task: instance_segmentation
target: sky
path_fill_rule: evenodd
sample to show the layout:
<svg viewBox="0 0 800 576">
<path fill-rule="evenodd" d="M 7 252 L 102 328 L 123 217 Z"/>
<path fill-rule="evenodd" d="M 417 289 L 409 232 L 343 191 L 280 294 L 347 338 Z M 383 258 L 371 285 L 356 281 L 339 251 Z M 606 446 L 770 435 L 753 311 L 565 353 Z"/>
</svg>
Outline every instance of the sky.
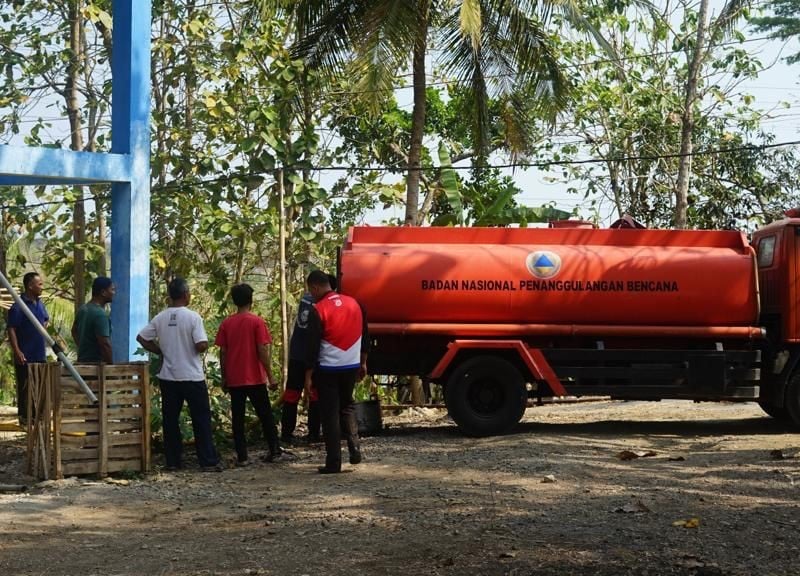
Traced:
<svg viewBox="0 0 800 576">
<path fill-rule="evenodd" d="M 785 42 L 776 39 L 751 41 L 768 35 L 764 33 L 757 33 L 750 29 L 744 29 L 748 42 L 743 45 L 752 54 L 756 55 L 767 69 L 761 72 L 758 78 L 744 81 L 739 87 L 739 91 L 753 95 L 755 99 L 753 106 L 767 113 L 761 124 L 763 128 L 774 133 L 777 142 L 800 140 L 800 63 L 790 66 L 782 60 L 788 55 L 800 51 L 800 42 L 793 40 Z M 567 192 L 567 187 L 562 183 L 553 183 L 546 172 L 533 168 L 527 169 L 506 170 L 515 180 L 523 192 L 515 197 L 519 204 L 529 206 L 539 206 L 545 203 L 553 202 L 557 208 L 570 212 L 576 209 L 583 218 L 590 218 L 593 213 L 590 207 L 590 202 L 579 195 Z M 364 223 L 377 225 L 390 218 L 403 220 L 404 207 L 395 207 L 389 210 L 378 210 L 368 215 Z M 607 204 L 599 212 L 602 219 L 600 225 L 607 225 L 616 220 L 617 215 L 611 211 L 611 206 Z M 396 94 L 400 106 L 411 109 L 410 90 L 399 90 Z M 724 2 L 712 0 L 712 10 L 718 11 Z M 495 157 L 494 162 L 500 164 L 507 162 L 507 158 Z M 435 149 L 431 149 L 432 155 L 436 158 Z M 788 103 L 789 107 L 784 107 L 782 103 Z"/>
<path fill-rule="evenodd" d="M 763 121 L 761 126 L 774 132 L 777 142 L 800 139 L 800 64 L 788 66 L 780 58 L 800 50 L 800 45 L 796 39 L 787 43 L 777 40 L 755 41 L 745 45 L 750 52 L 758 54 L 763 64 L 770 66 L 756 79 L 746 81 L 741 88 L 756 97 L 756 106 L 770 112 Z M 547 178 L 547 173 L 534 169 L 510 169 L 505 172 L 513 177 L 523 192 L 516 197 L 517 203 L 528 206 L 537 206 L 552 202 L 556 207 L 569 212 L 576 210 L 582 217 L 591 217 L 589 202 L 579 195 L 567 193 L 564 183 L 554 183 Z M 35 111 L 36 115 L 52 119 L 54 125 L 49 131 L 48 137 L 58 138 L 68 134 L 68 124 L 55 109 L 42 108 Z M 365 217 L 364 223 L 376 225 L 390 219 L 403 221 L 405 207 L 399 206 L 388 210 L 376 210 Z M 399 105 L 411 111 L 411 90 L 407 88 L 395 92 Z M 330 187 L 342 173 L 338 172 L 323 172 L 320 178 L 323 186 Z M 608 224 L 617 217 L 608 208 L 600 212 L 602 219 L 601 224 Z M 31 113 L 23 122 L 23 132 L 35 123 L 36 117 Z M 745 34 L 749 39 L 766 36 L 746 29 Z M 493 159 L 493 163 L 506 163 L 508 158 L 497 156 Z M 712 0 L 712 7 L 718 11 L 722 0 Z M 21 144 L 21 135 L 12 139 L 12 143 Z M 780 106 L 781 102 L 787 102 L 791 105 L 787 108 Z M 434 147 L 431 151 L 433 158 L 437 157 Z"/>
</svg>

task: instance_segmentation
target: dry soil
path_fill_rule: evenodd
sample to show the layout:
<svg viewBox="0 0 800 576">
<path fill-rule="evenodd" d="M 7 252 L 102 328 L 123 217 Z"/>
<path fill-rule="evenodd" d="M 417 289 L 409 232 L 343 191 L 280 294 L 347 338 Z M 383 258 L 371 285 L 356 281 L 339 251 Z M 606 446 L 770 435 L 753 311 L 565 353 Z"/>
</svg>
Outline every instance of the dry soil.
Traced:
<svg viewBox="0 0 800 576">
<path fill-rule="evenodd" d="M 385 419 L 386 432 L 364 440 L 364 462 L 339 475 L 322 476 L 315 473 L 322 460 L 322 447 L 295 448 L 293 460 L 278 464 L 261 463 L 216 473 L 157 471 L 146 477 L 108 479 L 76 478 L 40 483 L 24 475 L 24 442 L 17 437 L 0 441 L 0 482 L 27 484 L 27 491 L 0 495 L 0 575 L 404 575 L 619 575 L 800 575 L 800 435 L 767 417 L 755 405 L 621 402 L 604 401 L 529 408 L 522 424 L 509 436 L 476 439 L 462 436 L 442 411 L 415 409 Z"/>
</svg>

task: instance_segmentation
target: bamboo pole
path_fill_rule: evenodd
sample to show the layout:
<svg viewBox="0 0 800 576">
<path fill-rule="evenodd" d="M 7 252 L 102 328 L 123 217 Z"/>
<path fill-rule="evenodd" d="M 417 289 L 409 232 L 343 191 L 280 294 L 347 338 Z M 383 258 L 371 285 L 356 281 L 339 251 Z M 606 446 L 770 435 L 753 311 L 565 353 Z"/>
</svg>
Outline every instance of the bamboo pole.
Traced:
<svg viewBox="0 0 800 576">
<path fill-rule="evenodd" d="M 7 289 L 22 312 L 29 320 L 37 331 L 42 335 L 45 341 L 51 348 L 61 362 L 67 369 L 75 379 L 84 393 L 93 403 L 97 403 L 97 398 L 87 385 L 69 360 L 65 355 L 63 349 L 54 340 L 22 300 L 4 274 L 0 271 L 0 284 Z"/>
</svg>

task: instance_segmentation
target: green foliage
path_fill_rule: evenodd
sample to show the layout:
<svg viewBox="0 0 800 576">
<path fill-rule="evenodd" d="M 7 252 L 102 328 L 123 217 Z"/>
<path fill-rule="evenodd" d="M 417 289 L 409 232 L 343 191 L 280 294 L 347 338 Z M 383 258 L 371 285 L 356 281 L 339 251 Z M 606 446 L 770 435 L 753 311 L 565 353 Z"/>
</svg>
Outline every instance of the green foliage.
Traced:
<svg viewBox="0 0 800 576">
<path fill-rule="evenodd" d="M 339 5 L 309 1 L 296 3 L 294 13 L 302 23 L 293 52 L 306 60 L 312 70 L 320 70 L 326 79 L 335 82 L 343 77 L 355 78 L 353 96 L 363 101 L 370 117 L 378 117 L 386 100 L 391 99 L 396 76 L 407 69 L 410 57 L 415 89 L 407 147 L 400 148 L 404 163 L 408 167 L 405 223 L 416 224 L 424 222 L 427 213 L 418 209 L 420 174 L 417 170 L 427 151 L 422 143 L 427 123 L 426 101 L 431 95 L 425 91 L 426 61 L 431 58 L 437 71 L 468 94 L 463 103 L 470 123 L 471 147 L 478 164 L 484 164 L 492 148 L 489 103 L 495 99 L 504 111 L 499 117 L 507 125 L 505 145 L 513 155 L 526 152 L 534 122 L 527 112 L 535 108 L 540 116 L 552 121 L 565 104 L 569 88 L 555 49 L 554 37 L 548 35 L 543 24 L 554 10 L 563 11 L 569 20 L 575 10 L 559 2 L 538 4 L 498 2 L 431 2 L 374 0 L 355 4 L 343 10 Z M 428 51 L 428 42 L 438 45 L 436 51 Z M 433 199 L 429 188 L 427 204 Z M 262 0 L 261 5 L 273 4 Z"/>
<path fill-rule="evenodd" d="M 800 36 L 800 0 L 770 0 L 765 4 L 765 8 L 772 11 L 770 15 L 751 18 L 751 22 L 757 32 L 768 32 L 773 33 L 782 40 L 786 40 Z M 800 61 L 800 51 L 786 57 L 786 61 L 792 65 Z"/>
<path fill-rule="evenodd" d="M 558 162 L 551 171 L 554 180 L 562 181 L 594 204 L 610 203 L 617 215 L 628 213 L 649 226 L 670 226 L 674 216 L 674 198 L 685 94 L 683 90 L 689 68 L 679 51 L 687 49 L 696 31 L 697 14 L 690 9 L 666 15 L 664 22 L 647 10 L 640 10 L 632 3 L 619 3 L 613 12 L 597 5 L 587 16 L 614 45 L 622 63 L 604 58 L 595 44 L 581 41 L 562 43 L 561 52 L 572 64 L 572 81 L 577 89 L 567 122 L 559 130 L 559 136 L 542 145 L 538 160 Z M 733 210 L 737 222 L 767 216 L 756 198 L 763 196 L 767 182 L 776 182 L 770 174 L 786 174 L 793 162 L 791 156 L 782 156 L 779 165 L 774 165 L 775 153 L 702 154 L 703 150 L 769 142 L 769 137 L 757 129 L 759 114 L 751 97 L 736 97 L 737 81 L 756 76 L 761 67 L 757 58 L 735 43 L 727 42 L 711 48 L 699 89 L 700 97 L 694 108 L 693 155 L 689 195 L 689 224 L 694 227 L 717 227 L 730 225 Z M 743 194 L 750 195 L 754 202 L 733 200 Z M 669 19 L 680 21 L 677 28 L 669 26 Z M 783 189 L 784 196 L 790 189 L 792 178 Z M 597 158 L 599 162 L 583 162 L 587 158 Z"/>
</svg>

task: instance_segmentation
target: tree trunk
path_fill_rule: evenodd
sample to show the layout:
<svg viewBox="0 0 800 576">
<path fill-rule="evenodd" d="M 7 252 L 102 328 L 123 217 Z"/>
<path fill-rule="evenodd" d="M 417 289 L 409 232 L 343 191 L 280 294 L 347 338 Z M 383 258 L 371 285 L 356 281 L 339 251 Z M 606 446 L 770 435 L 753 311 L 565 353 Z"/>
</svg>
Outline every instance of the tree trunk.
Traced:
<svg viewBox="0 0 800 576">
<path fill-rule="evenodd" d="M 706 31 L 708 8 L 708 0 L 701 0 L 698 15 L 698 21 L 694 47 L 689 64 L 685 89 L 684 109 L 682 115 L 680 153 L 676 186 L 676 199 L 674 223 L 675 228 L 682 229 L 688 226 L 688 194 L 692 163 L 694 119 L 694 108 L 697 98 L 697 91 L 698 77 L 705 51 Z"/>
<path fill-rule="evenodd" d="M 70 34 L 69 38 L 70 48 L 70 59 L 64 94 L 71 133 L 71 149 L 77 151 L 83 150 L 83 144 L 78 82 L 83 64 L 82 37 L 82 0 L 70 0 L 69 7 Z M 77 185 L 76 190 L 77 199 L 74 206 L 73 217 L 73 259 L 74 311 L 76 315 L 83 302 L 86 293 L 85 282 L 85 255 L 86 227 L 85 204 L 83 198 L 83 187 Z"/>
<path fill-rule="evenodd" d="M 413 226 L 420 224 L 418 211 L 421 158 L 426 112 L 426 91 L 425 60 L 427 44 L 427 26 L 423 25 L 419 36 L 416 40 L 413 53 L 413 106 L 408 165 L 405 224 Z"/>
<path fill-rule="evenodd" d="M 107 247 L 107 220 L 105 210 L 105 201 L 95 194 L 94 199 L 97 223 L 97 237 L 98 243 L 102 248 L 98 260 L 98 266 L 99 274 L 103 275 L 107 275 L 110 269 L 109 267 Z"/>
<path fill-rule="evenodd" d="M 421 159 L 426 113 L 426 79 L 425 60 L 427 48 L 427 25 L 423 24 L 420 28 L 420 33 L 415 42 L 413 53 L 413 105 L 410 144 L 408 156 L 408 168 L 405 225 L 415 226 L 422 224 L 418 207 L 419 201 L 419 187 L 421 179 Z M 410 379 L 410 387 L 412 402 L 416 405 L 422 405 L 424 401 L 421 379 L 415 376 Z M 427 8 L 423 13 L 427 15 Z"/>
<path fill-rule="evenodd" d="M 286 233 L 286 213 L 285 202 L 284 173 L 282 168 L 278 170 L 277 176 L 279 196 L 279 275 L 280 289 L 280 309 L 282 345 L 282 376 L 280 386 L 282 390 L 288 371 L 289 354 L 288 313 L 288 299 L 286 274 L 287 270 L 286 247 L 287 234 Z"/>
<path fill-rule="evenodd" d="M 168 177 L 166 156 L 168 133 L 164 119 L 166 108 L 166 96 L 169 87 L 165 78 L 166 74 L 162 67 L 166 67 L 163 50 L 153 53 L 150 70 L 154 105 L 154 111 L 161 120 L 155 123 L 156 129 L 155 133 L 156 155 L 160 168 L 157 176 L 155 190 L 162 190 L 166 187 Z M 152 280 L 150 303 L 160 302 L 163 294 L 161 287 L 167 285 L 174 273 L 168 257 L 165 263 L 163 273 L 159 275 L 157 266 L 151 266 L 151 276 Z M 170 233 L 164 217 L 156 219 L 156 244 L 161 247 L 164 253 L 168 253 L 168 248 L 170 240 Z M 167 29 L 167 10 L 163 10 L 159 19 L 159 37 L 165 37 Z M 159 77 L 157 71 L 163 75 Z M 152 287 L 155 286 L 155 292 Z"/>
</svg>

